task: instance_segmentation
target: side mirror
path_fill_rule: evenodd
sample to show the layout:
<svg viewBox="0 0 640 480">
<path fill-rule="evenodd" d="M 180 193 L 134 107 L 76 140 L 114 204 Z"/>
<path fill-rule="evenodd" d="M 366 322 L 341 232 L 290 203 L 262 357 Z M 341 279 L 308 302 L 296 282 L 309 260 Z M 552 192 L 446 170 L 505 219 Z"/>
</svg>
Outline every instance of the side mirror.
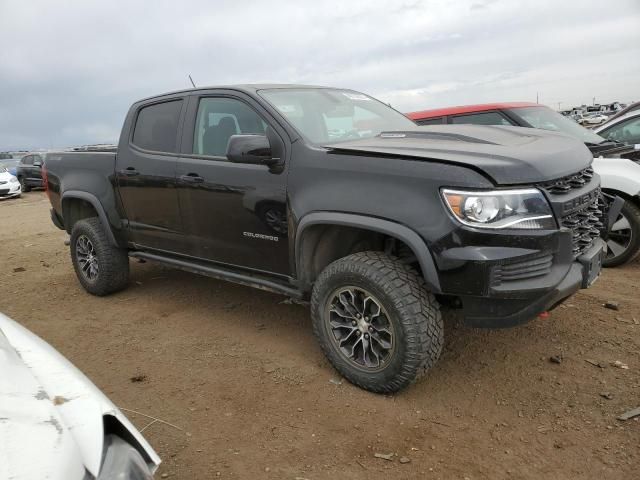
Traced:
<svg viewBox="0 0 640 480">
<path fill-rule="evenodd" d="M 35 160 L 33 164 L 36 167 L 40 167 L 42 166 L 42 162 L 38 160 Z"/>
<path fill-rule="evenodd" d="M 229 139 L 227 147 L 227 151 L 226 155 L 229 161 L 237 163 L 265 165 L 270 166 L 278 163 L 281 159 L 272 157 L 272 151 L 270 143 L 266 136 L 262 135 L 232 135 Z"/>
</svg>

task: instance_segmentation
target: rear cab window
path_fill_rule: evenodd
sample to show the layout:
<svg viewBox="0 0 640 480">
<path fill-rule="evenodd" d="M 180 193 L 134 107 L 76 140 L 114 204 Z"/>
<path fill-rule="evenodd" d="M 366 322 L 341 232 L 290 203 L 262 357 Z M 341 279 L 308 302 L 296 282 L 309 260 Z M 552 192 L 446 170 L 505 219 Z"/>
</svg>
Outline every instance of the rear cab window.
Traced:
<svg viewBox="0 0 640 480">
<path fill-rule="evenodd" d="M 132 144 L 140 149 L 165 153 L 176 153 L 177 149 L 178 127 L 183 101 L 182 99 L 175 99 L 142 107 L 138 112 L 134 129 L 132 140 Z"/>
<path fill-rule="evenodd" d="M 444 121 L 444 117 L 435 117 L 433 118 L 427 118 L 423 119 L 415 120 L 415 123 L 422 126 L 427 125 L 439 125 L 445 123 Z"/>
<path fill-rule="evenodd" d="M 493 111 L 491 112 L 481 112 L 462 115 L 451 116 L 450 119 L 452 124 L 465 124 L 488 125 L 500 125 L 513 126 L 514 124 L 505 117 L 505 116 L 498 112 Z"/>
</svg>

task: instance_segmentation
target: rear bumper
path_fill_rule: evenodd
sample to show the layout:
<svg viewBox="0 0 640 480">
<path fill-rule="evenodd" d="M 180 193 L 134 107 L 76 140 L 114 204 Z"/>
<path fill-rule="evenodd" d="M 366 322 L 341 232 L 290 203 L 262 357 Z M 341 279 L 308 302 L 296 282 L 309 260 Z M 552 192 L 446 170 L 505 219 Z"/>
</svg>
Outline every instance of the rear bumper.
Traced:
<svg viewBox="0 0 640 480">
<path fill-rule="evenodd" d="M 62 230 L 66 229 L 65 228 L 61 219 L 56 212 L 55 209 L 51 208 L 50 211 L 50 215 L 51 219 L 55 226 Z"/>
</svg>

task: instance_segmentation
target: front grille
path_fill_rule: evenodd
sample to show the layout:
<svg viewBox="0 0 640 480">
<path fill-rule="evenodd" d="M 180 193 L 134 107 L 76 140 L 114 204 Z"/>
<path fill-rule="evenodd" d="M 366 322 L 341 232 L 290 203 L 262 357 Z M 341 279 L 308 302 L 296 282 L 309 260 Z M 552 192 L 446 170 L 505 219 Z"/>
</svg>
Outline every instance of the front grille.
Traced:
<svg viewBox="0 0 640 480">
<path fill-rule="evenodd" d="M 572 248 L 574 259 L 592 246 L 596 238 L 598 238 L 603 227 L 602 219 L 603 215 L 601 208 L 602 197 L 600 194 L 580 210 L 561 218 L 561 226 L 568 228 L 572 231 Z"/>
<path fill-rule="evenodd" d="M 536 277 L 546 275 L 551 272 L 553 260 L 553 254 L 547 253 L 526 258 L 527 259 L 494 266 L 492 270 L 492 278 L 491 280 L 492 286 L 498 286 L 506 282 L 522 280 Z"/>
<path fill-rule="evenodd" d="M 574 189 L 581 188 L 588 184 L 593 177 L 594 171 L 592 167 L 589 167 L 575 174 L 545 183 L 540 184 L 541 187 L 553 194 L 565 194 Z"/>
</svg>

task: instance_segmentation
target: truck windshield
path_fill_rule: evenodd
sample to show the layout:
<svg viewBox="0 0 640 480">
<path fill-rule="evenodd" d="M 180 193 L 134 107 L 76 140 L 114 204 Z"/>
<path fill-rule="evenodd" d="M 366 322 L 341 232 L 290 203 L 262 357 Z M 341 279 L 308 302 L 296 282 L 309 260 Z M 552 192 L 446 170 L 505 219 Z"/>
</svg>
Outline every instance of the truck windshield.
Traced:
<svg viewBox="0 0 640 480">
<path fill-rule="evenodd" d="M 323 88 L 266 89 L 259 91 L 260 95 L 282 114 L 293 127 L 297 130 L 310 142 L 319 145 L 331 144 L 356 139 L 373 137 L 384 131 L 413 130 L 417 126 L 402 114 L 373 98 L 355 91 Z"/>
<path fill-rule="evenodd" d="M 599 144 L 605 141 L 604 138 L 578 124 L 572 120 L 554 111 L 547 107 L 522 107 L 518 108 L 508 109 L 509 113 L 523 121 L 532 127 L 552 131 L 562 132 L 589 144 Z"/>
</svg>

